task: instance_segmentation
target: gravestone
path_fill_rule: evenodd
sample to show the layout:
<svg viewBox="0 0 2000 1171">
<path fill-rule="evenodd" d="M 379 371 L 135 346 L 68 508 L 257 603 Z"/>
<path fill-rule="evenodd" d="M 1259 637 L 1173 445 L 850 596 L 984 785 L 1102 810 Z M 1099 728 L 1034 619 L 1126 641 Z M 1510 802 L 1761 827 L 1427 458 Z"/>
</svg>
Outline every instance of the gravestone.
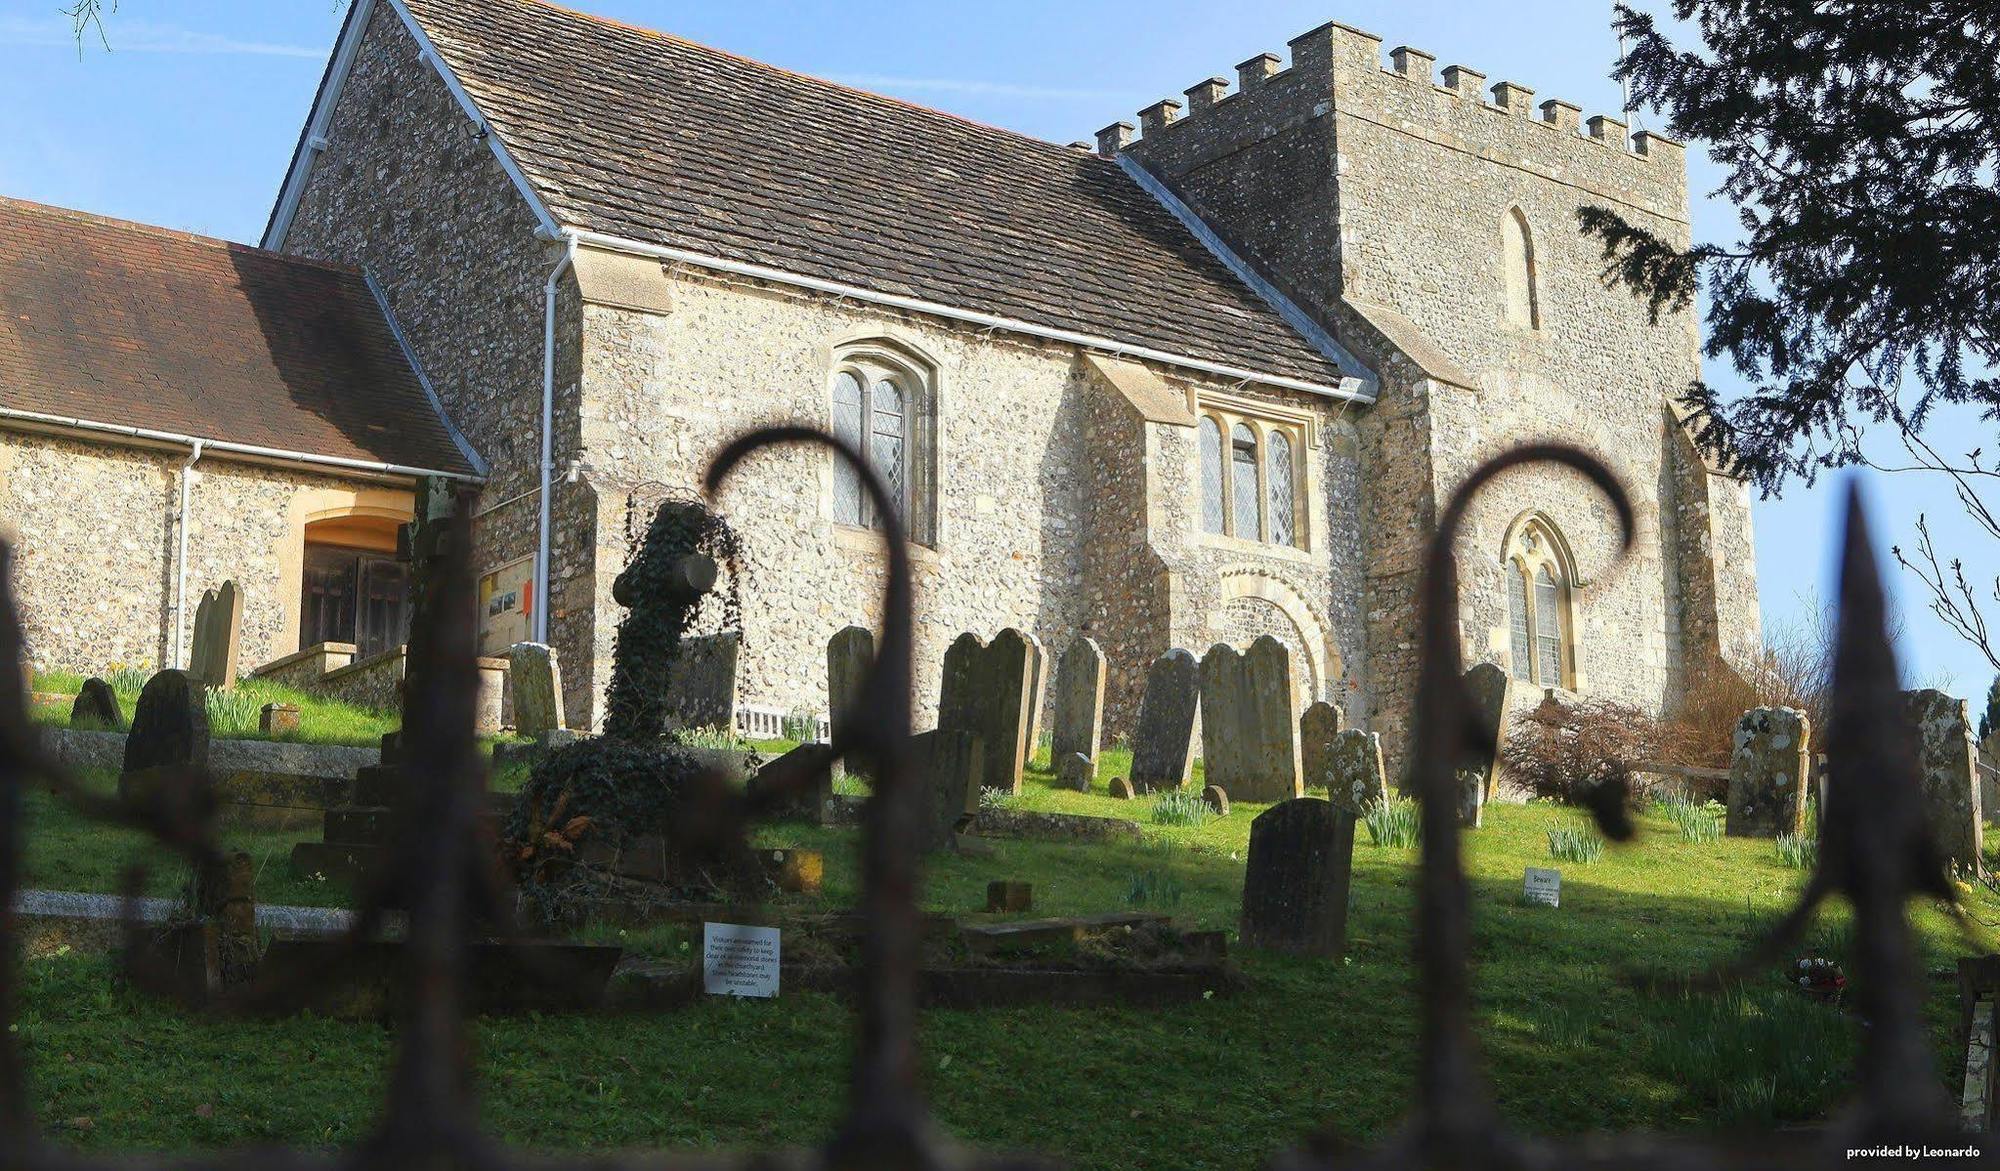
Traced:
<svg viewBox="0 0 2000 1171">
<path fill-rule="evenodd" d="M 802 744 L 762 767 L 748 779 L 746 790 L 753 799 L 769 802 L 769 815 L 776 817 L 799 817 L 816 824 L 827 824 L 828 806 L 832 796 L 832 749 L 827 743 Z M 789 795 L 781 798 L 773 796 L 774 790 L 782 784 Z M 811 780 L 802 782 L 802 776 Z"/>
<path fill-rule="evenodd" d="M 1480 731 L 1477 744 L 1466 752 L 1458 769 L 1460 823 L 1477 829 L 1482 823 L 1484 805 L 1496 796 L 1499 753 L 1504 732 L 1511 682 L 1506 672 L 1495 664 L 1482 662 L 1465 671 L 1464 680 L 1470 700 L 1470 713 Z"/>
<path fill-rule="evenodd" d="M 713 727 L 733 734 L 735 727 L 736 689 L 740 634 L 734 631 L 713 635 L 684 637 L 668 671 L 666 711 L 668 726 L 675 729 Z"/>
<path fill-rule="evenodd" d="M 1903 692 L 1917 743 L 1920 784 L 1927 821 L 1941 857 L 1953 871 L 1976 871 L 1982 862 L 1983 830 L 1976 748 L 1965 702 L 1933 688 Z"/>
<path fill-rule="evenodd" d="M 1378 734 L 1351 729 L 1339 733 L 1327 754 L 1329 759 L 1329 801 L 1360 818 L 1385 795 L 1385 772 Z"/>
<path fill-rule="evenodd" d="M 939 713 L 939 728 L 973 733 L 983 739 L 982 785 L 1018 794 L 1027 757 L 1033 643 L 1019 631 L 1009 628 L 998 634 L 989 646 L 972 634 L 963 634 L 946 650 Z"/>
<path fill-rule="evenodd" d="M 123 715 L 115 690 L 104 680 L 94 677 L 85 680 L 72 706 L 70 720 L 72 728 L 118 730 L 123 727 Z"/>
<path fill-rule="evenodd" d="M 1725 831 L 1729 836 L 1774 837 L 1781 833 L 1798 834 L 1804 831 L 1810 723 L 1803 712 L 1795 709 L 1765 707 L 1744 712 L 1733 735 Z"/>
<path fill-rule="evenodd" d="M 1201 799 L 1215 815 L 1224 817 L 1228 816 L 1230 807 L 1228 795 L 1224 789 L 1215 785 L 1208 785 L 1202 790 Z"/>
<path fill-rule="evenodd" d="M 206 591 L 196 609 L 188 672 L 212 689 L 233 690 L 236 684 L 239 663 L 243 609 L 243 597 L 233 581 L 225 581 L 219 588 Z"/>
<path fill-rule="evenodd" d="M 204 684 L 187 671 L 167 670 L 155 674 L 141 690 L 125 745 L 119 788 L 121 796 L 131 795 L 150 787 L 158 773 L 208 768 L 210 737 Z"/>
<path fill-rule="evenodd" d="M 835 633 L 829 640 L 827 648 L 827 669 L 830 736 L 834 742 L 843 742 L 851 732 L 851 725 L 858 715 L 857 707 L 862 686 L 875 658 L 873 631 L 859 626 L 848 626 Z M 852 775 L 865 777 L 871 774 L 865 763 L 856 758 L 844 761 L 845 770 Z"/>
<path fill-rule="evenodd" d="M 301 709 L 298 705 L 285 703 L 269 703 L 260 708 L 259 732 L 267 737 L 277 738 L 297 733 L 301 726 Z"/>
<path fill-rule="evenodd" d="M 1044 710 L 1047 698 L 1050 669 L 1050 658 L 1039 639 L 1034 634 L 1024 634 L 1030 651 L 1029 690 L 1027 710 L 1026 755 L 1031 759 L 1037 751 L 1044 728 Z"/>
<path fill-rule="evenodd" d="M 1057 757 L 1056 768 L 1057 787 L 1082 792 L 1089 792 L 1095 773 L 1095 764 L 1091 759 L 1078 752 L 1071 752 Z"/>
<path fill-rule="evenodd" d="M 1305 789 L 1330 789 L 1333 783 L 1331 754 L 1335 740 L 1342 730 L 1344 721 L 1340 710 L 1324 700 L 1309 705 L 1299 720 L 1299 731 L 1302 783 Z"/>
<path fill-rule="evenodd" d="M 1124 777 L 1114 777 L 1107 787 L 1108 796 L 1115 800 L 1131 800 L 1135 798 L 1135 792 L 1132 783 Z"/>
<path fill-rule="evenodd" d="M 993 913 L 1018 913 L 1032 910 L 1033 887 L 1030 882 L 997 880 L 988 883 L 987 911 Z"/>
<path fill-rule="evenodd" d="M 1100 753 L 1106 677 L 1105 660 L 1097 642 L 1079 634 L 1059 657 L 1054 673 L 1052 755 L 1057 761 L 1072 753 L 1079 754 L 1094 762 Z"/>
<path fill-rule="evenodd" d="M 978 812 L 986 755 L 982 738 L 973 731 L 940 728 L 913 736 L 911 756 L 925 800 L 921 847 L 927 850 L 945 849 Z"/>
<path fill-rule="evenodd" d="M 1343 951 L 1356 820 L 1353 814 L 1318 798 L 1296 798 L 1276 804 L 1252 821 L 1243 890 L 1240 935 L 1247 946 L 1339 958 Z"/>
<path fill-rule="evenodd" d="M 1199 665 L 1190 652 L 1176 647 L 1155 660 L 1148 671 L 1132 743 L 1133 755 L 1131 786 L 1135 791 L 1180 788 L 1191 777 L 1194 722 L 1200 711 Z"/>
<path fill-rule="evenodd" d="M 1296 689 L 1286 646 L 1267 635 L 1256 639 L 1244 654 L 1225 644 L 1216 644 L 1202 659 L 1200 669 L 1203 757 L 1206 778 L 1244 800 L 1256 802 L 1284 801 L 1301 796 L 1304 790 L 1294 723 Z"/>
<path fill-rule="evenodd" d="M 565 726 L 560 671 L 555 651 L 547 645 L 522 641 L 509 649 L 509 673 L 514 725 L 517 734 L 536 739 Z"/>
</svg>

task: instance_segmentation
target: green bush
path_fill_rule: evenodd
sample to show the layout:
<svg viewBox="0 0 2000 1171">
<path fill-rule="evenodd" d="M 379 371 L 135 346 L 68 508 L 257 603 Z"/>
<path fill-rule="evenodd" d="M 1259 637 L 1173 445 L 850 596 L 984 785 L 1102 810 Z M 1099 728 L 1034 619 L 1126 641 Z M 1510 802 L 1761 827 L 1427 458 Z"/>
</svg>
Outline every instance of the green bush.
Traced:
<svg viewBox="0 0 2000 1171">
<path fill-rule="evenodd" d="M 1564 828 L 1547 831 L 1549 852 L 1555 859 L 1581 864 L 1593 864 L 1601 858 L 1605 844 L 1602 838 L 1589 830 L 1578 828 Z"/>
<path fill-rule="evenodd" d="M 1385 795 L 1369 805 L 1362 816 L 1374 845 L 1379 847 L 1412 848 L 1420 843 L 1420 816 L 1418 804 L 1414 799 L 1393 795 Z"/>
<path fill-rule="evenodd" d="M 1162 792 L 1154 798 L 1149 819 L 1156 824 L 1191 827 L 1205 824 L 1215 813 L 1201 798 L 1199 794 L 1184 788 Z"/>
<path fill-rule="evenodd" d="M 1678 796 L 1670 796 L 1657 801 L 1654 808 L 1661 816 L 1674 823 L 1683 841 L 1697 843 L 1714 842 L 1722 836 L 1726 811 L 1720 803 L 1715 801 L 1697 802 Z"/>
</svg>

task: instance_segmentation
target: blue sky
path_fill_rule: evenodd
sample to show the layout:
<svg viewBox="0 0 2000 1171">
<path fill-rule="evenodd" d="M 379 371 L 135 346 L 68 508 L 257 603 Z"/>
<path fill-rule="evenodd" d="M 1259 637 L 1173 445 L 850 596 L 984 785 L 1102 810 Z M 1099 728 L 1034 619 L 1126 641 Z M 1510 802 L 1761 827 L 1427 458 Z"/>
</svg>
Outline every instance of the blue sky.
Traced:
<svg viewBox="0 0 2000 1171">
<path fill-rule="evenodd" d="M 823 0 L 811 3 L 572 0 L 592 12 L 672 32 L 782 66 L 855 84 L 1055 141 L 1089 138 L 1097 128 L 1191 85 L 1263 50 L 1283 53 L 1287 39 L 1332 18 L 1482 71 L 1598 112 L 1617 113 L 1620 93 L 1608 74 L 1617 53 L 1608 0 L 1272 0 L 1243 5 L 1204 0 L 1022 0 L 989 6 L 904 0 Z M 0 107 L 10 114 L 0 140 L 0 193 L 253 242 L 262 229 L 343 13 L 335 0 L 128 0 L 108 23 L 110 53 L 91 40 L 80 54 L 58 0 L 0 0 Z M 1826 480 L 1756 507 L 1759 568 L 1767 627 L 1804 622 L 1817 598 L 1831 598 L 1834 481 Z M 1928 511 L 1941 553 L 1964 557 L 1973 582 L 1992 582 L 2000 551 L 1966 522 L 1947 484 L 1915 476 L 1874 476 L 1869 484 L 1883 541 L 1908 541 L 1916 515 Z M 1984 661 L 1923 609 L 1923 596 L 1892 566 L 1889 582 L 1905 600 L 1902 648 L 1908 678 L 1977 699 L 1992 673 Z M 1953 417 L 1941 428 L 1943 450 L 1952 454 L 1987 442 L 1992 428 L 1972 417 Z M 1696 238 L 1728 239 L 1734 210 L 1698 197 L 1694 211 Z M 1697 196 L 1721 178 L 1697 149 L 1690 156 Z M 1711 363 L 1709 376 L 1728 385 L 1729 372 Z"/>
</svg>

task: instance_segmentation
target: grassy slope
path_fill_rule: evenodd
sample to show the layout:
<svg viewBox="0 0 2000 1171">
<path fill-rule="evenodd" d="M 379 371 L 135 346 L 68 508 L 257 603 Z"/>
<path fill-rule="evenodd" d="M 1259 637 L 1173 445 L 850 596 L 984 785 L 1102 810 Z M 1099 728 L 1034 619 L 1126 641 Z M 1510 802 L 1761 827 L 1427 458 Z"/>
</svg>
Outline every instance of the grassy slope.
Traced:
<svg viewBox="0 0 2000 1171">
<path fill-rule="evenodd" d="M 395 714 L 378 712 L 335 701 L 261 679 L 243 679 L 232 692 L 209 694 L 210 734 L 221 739 L 278 739 L 307 743 L 376 746 L 384 733 L 395 730 L 399 721 Z M 297 732 L 278 737 L 266 736 L 259 731 L 260 709 L 268 703 L 290 703 L 301 707 L 301 726 Z M 110 677 L 126 721 L 130 720 L 145 679 L 144 672 L 116 671 Z M 84 677 L 70 673 L 37 672 L 33 689 L 41 694 L 73 697 L 80 690 Z M 58 727 L 69 726 L 70 700 L 38 705 L 31 712 L 37 722 Z"/>
<path fill-rule="evenodd" d="M 1663 820 L 1643 818 L 1643 840 L 1590 866 L 1566 865 L 1562 908 L 1526 907 L 1519 898 L 1522 867 L 1549 864 L 1545 832 L 1580 820 L 1565 809 L 1496 807 L 1487 828 L 1468 836 L 1481 1040 L 1502 1108 L 1514 1125 L 1542 1133 L 1639 1126 L 1673 1129 L 1820 1117 L 1837 1096 L 1854 1040 L 1846 1020 L 1787 991 L 1772 972 L 1737 999 L 1688 1001 L 1638 992 L 1629 972 L 1694 972 L 1727 959 L 1793 895 L 1801 880 L 1763 840 L 1683 844 Z M 1341 965 L 1244 954 L 1248 992 L 1165 1011 L 1028 1009 L 925 1014 L 922 1075 L 938 1118 L 958 1137 L 989 1147 L 1057 1151 L 1081 1167 L 1247 1167 L 1323 1123 L 1356 1140 L 1377 1136 L 1407 1110 L 1416 1032 L 1411 977 L 1413 852 L 1357 845 L 1349 962 Z M 834 1000 L 796 994 L 772 1003 L 708 1002 L 674 1015 L 483 1021 L 476 1028 L 486 1118 L 505 1139 L 537 1148 L 807 1143 L 823 1136 L 842 1106 L 850 1017 Z M 307 1144 L 355 1140 L 369 1126 L 392 1042 L 383 1029 L 304 1019 L 270 1022 L 192 1020 L 112 990 L 103 960 L 66 957 L 31 961 L 21 1032 L 36 1062 L 37 1099 L 45 1120 L 92 1119 L 69 1137 L 90 1147 L 192 1147 L 268 1140 Z M 1007 876 L 1035 882 L 1037 914 L 1124 908 L 1138 874 L 1171 875 L 1182 922 L 1233 929 L 1249 823 L 1258 809 L 1240 805 L 1229 818 L 1193 828 L 1150 829 L 1146 845 L 1086 847 L 1001 841 L 990 858 L 938 858 L 923 895 L 928 907 L 961 913 L 981 908 L 986 881 Z M 1950 958 L 1992 947 L 1963 937 L 1933 908 L 1916 915 L 1933 977 L 1930 1011 L 1943 1070 L 1953 1005 Z M 828 902 L 850 901 L 858 885 L 852 833 L 781 824 L 759 838 L 828 851 Z M 1022 804 L 1145 819 L 1146 804 L 1051 790 L 1037 773 Z M 677 952 L 683 937 L 660 930 L 626 936 L 640 950 Z M 37 818 L 30 872 L 53 864 L 49 823 Z M 268 868 L 263 898 L 295 898 L 296 879 L 271 880 Z M 1975 917 L 1992 922 L 2000 908 L 1984 891 L 1970 898 Z M 1824 946 L 1839 947 L 1837 917 L 1818 928 Z"/>
</svg>

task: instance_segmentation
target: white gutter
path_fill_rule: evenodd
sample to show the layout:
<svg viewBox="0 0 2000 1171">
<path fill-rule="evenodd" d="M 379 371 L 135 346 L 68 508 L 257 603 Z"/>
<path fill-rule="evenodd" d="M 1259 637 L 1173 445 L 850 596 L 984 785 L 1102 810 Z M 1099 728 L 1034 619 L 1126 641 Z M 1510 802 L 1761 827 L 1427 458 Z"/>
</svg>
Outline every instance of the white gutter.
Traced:
<svg viewBox="0 0 2000 1171">
<path fill-rule="evenodd" d="M 562 255 L 548 277 L 545 288 L 545 342 L 539 470 L 539 523 L 534 567 L 533 642 L 547 644 L 549 637 L 549 587 L 552 519 L 551 496 L 554 466 L 553 455 L 553 426 L 556 359 L 556 329 L 558 286 L 563 275 L 573 267 L 578 247 L 578 235 L 573 232 L 564 232 L 565 245 Z"/>
<path fill-rule="evenodd" d="M 1344 377 L 1336 387 L 1261 372 L 1080 333 L 816 278 L 752 263 L 740 262 L 576 228 L 564 228 L 561 233 L 572 241 L 616 251 L 668 260 L 708 269 L 836 295 L 846 299 L 910 311 L 1067 344 L 1124 357 L 1139 359 L 1272 387 L 1295 390 L 1326 397 L 1366 403 L 1374 401 L 1361 378 Z"/>
<path fill-rule="evenodd" d="M 286 450 L 198 437 L 190 435 L 0 407 L 0 421 L 11 420 L 48 427 L 85 431 L 178 446 L 200 446 L 204 452 L 223 452 L 299 464 L 386 476 L 409 477 L 441 477 L 475 483 L 483 482 L 483 477 L 478 475 Z"/>
<path fill-rule="evenodd" d="M 183 616 L 186 596 L 190 506 L 193 469 L 204 453 L 204 440 L 193 439 L 188 460 L 182 465 L 179 478 L 179 505 L 176 519 L 177 535 L 176 573 L 173 599 L 171 607 L 173 653 L 171 663 L 176 668 L 182 668 L 185 643 Z"/>
</svg>

